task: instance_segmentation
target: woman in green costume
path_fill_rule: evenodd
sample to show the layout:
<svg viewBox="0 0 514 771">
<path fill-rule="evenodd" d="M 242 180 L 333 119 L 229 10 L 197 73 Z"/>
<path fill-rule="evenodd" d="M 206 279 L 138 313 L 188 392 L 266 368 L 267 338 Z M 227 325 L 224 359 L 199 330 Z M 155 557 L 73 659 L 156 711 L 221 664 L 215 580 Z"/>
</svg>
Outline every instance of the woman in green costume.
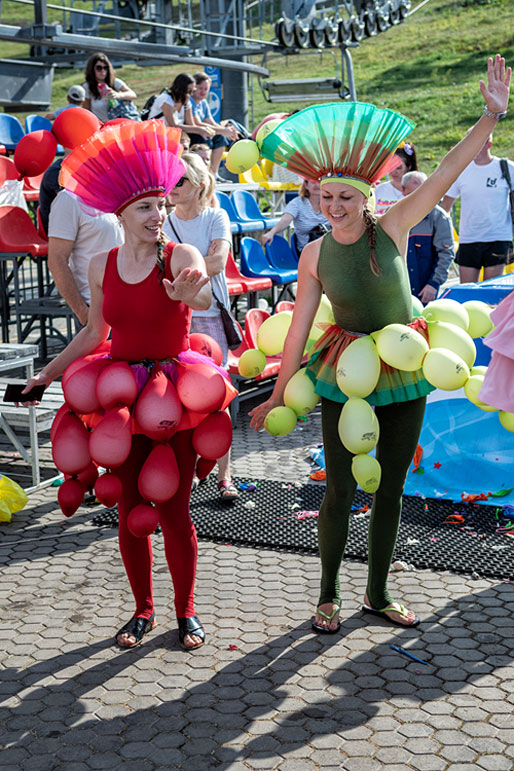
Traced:
<svg viewBox="0 0 514 771">
<path fill-rule="evenodd" d="M 322 418 L 327 487 L 317 523 L 322 572 L 319 602 L 311 624 L 317 632 L 336 633 L 340 626 L 339 570 L 347 538 L 350 511 L 356 487 L 351 471 L 352 455 L 342 445 L 337 428 L 342 403 L 348 398 L 336 387 L 335 368 L 340 353 L 355 337 L 378 330 L 390 323 L 412 324 L 412 303 L 405 260 L 409 230 L 434 207 L 466 166 L 471 162 L 507 109 L 511 72 L 500 55 L 488 60 L 488 83 L 480 82 L 480 90 L 485 101 L 484 114 L 421 186 L 378 219 L 371 213 L 372 185 L 386 170 L 397 146 L 414 127 L 401 115 L 356 102 L 309 108 L 283 121 L 264 141 L 260 153 L 309 179 L 321 179 L 321 210 L 332 226 L 332 232 L 305 246 L 299 268 L 296 308 L 285 345 L 281 370 L 271 397 L 252 411 L 251 425 L 259 431 L 269 410 L 283 404 L 284 387 L 298 369 L 323 290 L 332 304 L 336 323 L 326 330 L 313 349 L 307 369 L 322 397 Z M 382 480 L 374 498 L 369 527 L 369 570 L 363 610 L 381 616 L 397 626 L 416 626 L 420 621 L 414 612 L 393 599 L 387 589 L 387 577 L 396 541 L 401 512 L 401 498 L 406 476 L 419 438 L 427 393 L 432 389 L 420 372 L 402 372 L 383 365 L 378 385 L 367 401 L 374 405 L 381 431 L 376 453 L 382 468 Z"/>
</svg>

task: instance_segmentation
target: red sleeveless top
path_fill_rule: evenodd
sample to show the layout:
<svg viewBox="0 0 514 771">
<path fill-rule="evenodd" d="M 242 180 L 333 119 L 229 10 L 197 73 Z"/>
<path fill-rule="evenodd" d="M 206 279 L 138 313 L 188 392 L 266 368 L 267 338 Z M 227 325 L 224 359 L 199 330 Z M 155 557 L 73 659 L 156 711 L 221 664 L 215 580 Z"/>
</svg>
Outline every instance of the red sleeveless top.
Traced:
<svg viewBox="0 0 514 771">
<path fill-rule="evenodd" d="M 133 284 L 127 283 L 121 279 L 117 266 L 118 247 L 109 252 L 102 286 L 104 291 L 103 314 L 106 323 L 110 324 L 112 337 L 111 354 L 114 359 L 137 362 L 145 359 L 160 360 L 176 357 L 180 352 L 189 349 L 189 331 L 192 310 L 182 302 L 170 300 L 160 280 L 161 274 L 157 265 L 143 281 Z M 166 278 L 173 280 L 170 268 L 170 260 L 175 243 L 169 243 L 164 250 L 165 272 Z"/>
</svg>

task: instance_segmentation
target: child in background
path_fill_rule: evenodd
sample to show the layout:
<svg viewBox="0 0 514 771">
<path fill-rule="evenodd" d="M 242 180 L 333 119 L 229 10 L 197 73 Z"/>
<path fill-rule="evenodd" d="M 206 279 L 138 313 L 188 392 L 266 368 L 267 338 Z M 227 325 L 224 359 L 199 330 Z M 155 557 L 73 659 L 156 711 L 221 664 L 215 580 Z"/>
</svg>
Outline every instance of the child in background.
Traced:
<svg viewBox="0 0 514 771">
<path fill-rule="evenodd" d="M 60 113 L 71 108 L 82 107 L 86 96 L 84 88 L 80 85 L 72 85 L 67 92 L 67 97 L 68 105 L 67 105 L 45 115 L 50 121 L 54 121 Z"/>
</svg>

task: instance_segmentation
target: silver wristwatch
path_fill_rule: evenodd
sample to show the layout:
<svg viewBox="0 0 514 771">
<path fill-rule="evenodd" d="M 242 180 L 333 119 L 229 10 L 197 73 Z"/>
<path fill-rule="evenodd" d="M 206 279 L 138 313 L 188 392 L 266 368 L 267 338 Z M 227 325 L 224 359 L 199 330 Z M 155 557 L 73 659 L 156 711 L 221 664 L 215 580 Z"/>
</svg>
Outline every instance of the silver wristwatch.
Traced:
<svg viewBox="0 0 514 771">
<path fill-rule="evenodd" d="M 488 117 L 493 118 L 497 120 L 501 120 L 505 118 L 507 113 L 507 111 L 496 113 L 493 112 L 488 109 L 487 105 L 484 105 L 484 109 L 483 111 L 485 116 Z"/>
</svg>

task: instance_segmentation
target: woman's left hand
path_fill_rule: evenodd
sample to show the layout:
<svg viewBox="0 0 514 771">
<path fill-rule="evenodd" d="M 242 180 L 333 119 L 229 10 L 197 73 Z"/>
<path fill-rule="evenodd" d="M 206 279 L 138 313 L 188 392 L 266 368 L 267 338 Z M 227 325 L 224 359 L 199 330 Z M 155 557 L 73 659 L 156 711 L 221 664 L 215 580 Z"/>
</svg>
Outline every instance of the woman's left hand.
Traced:
<svg viewBox="0 0 514 771">
<path fill-rule="evenodd" d="M 201 289 L 209 283 L 210 278 L 197 269 L 184 268 L 172 282 L 167 279 L 163 279 L 163 284 L 170 299 L 188 304 L 194 299 Z"/>
<path fill-rule="evenodd" d="M 511 76 L 511 67 L 506 68 L 504 58 L 497 54 L 494 59 L 489 57 L 488 62 L 488 83 L 486 87 L 484 81 L 480 81 L 480 89 L 488 109 L 492 112 L 498 113 L 506 111 L 509 99 L 509 91 Z"/>
</svg>

